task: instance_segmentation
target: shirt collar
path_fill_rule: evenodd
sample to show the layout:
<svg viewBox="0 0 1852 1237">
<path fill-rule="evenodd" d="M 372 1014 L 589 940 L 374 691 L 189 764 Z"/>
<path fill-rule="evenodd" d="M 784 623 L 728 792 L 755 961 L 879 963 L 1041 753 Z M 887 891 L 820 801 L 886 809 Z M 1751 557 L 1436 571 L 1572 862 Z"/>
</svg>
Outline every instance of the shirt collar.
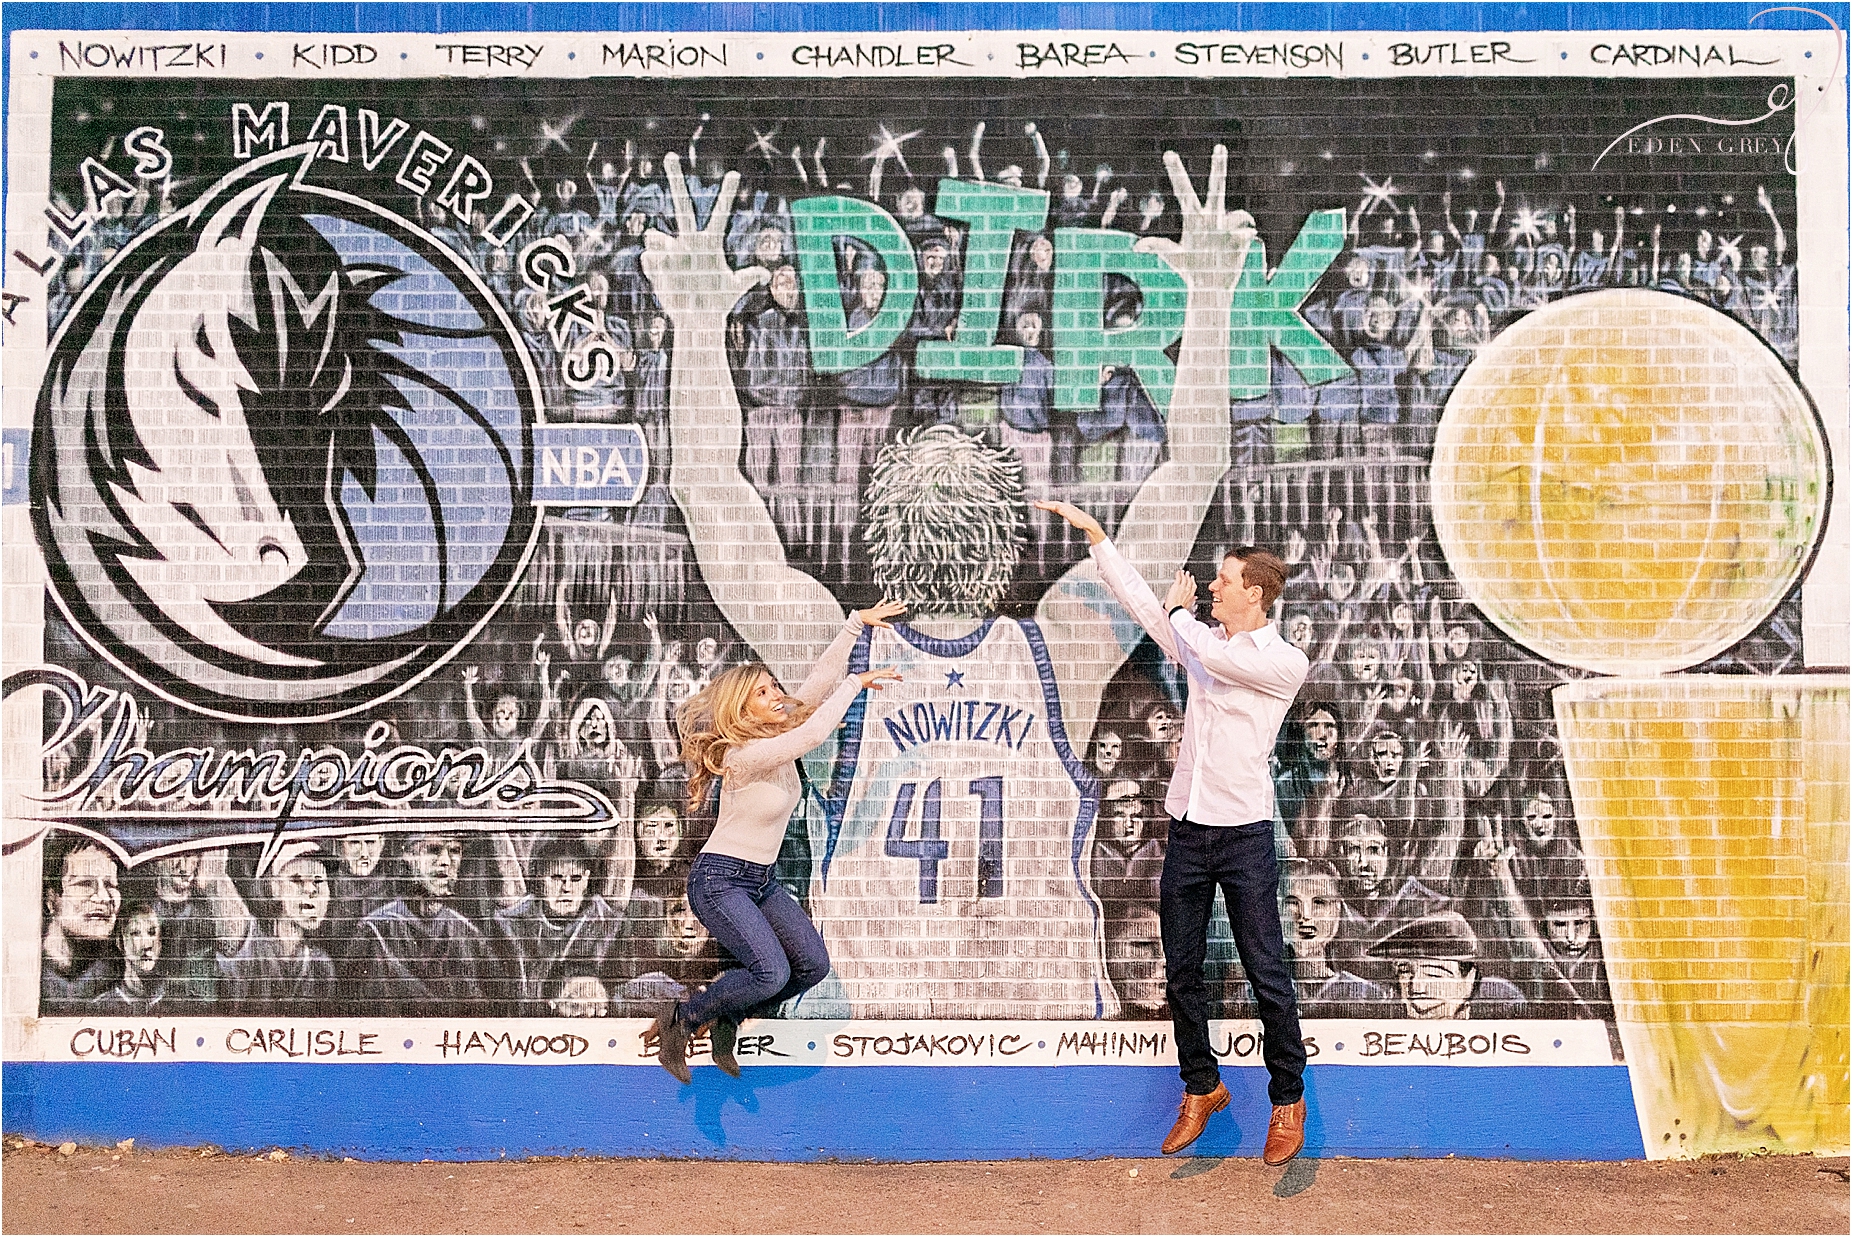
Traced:
<svg viewBox="0 0 1852 1237">
<path fill-rule="evenodd" d="M 1245 635 L 1251 637 L 1257 648 L 1265 649 L 1282 638 L 1276 624 L 1270 622 L 1250 632 L 1235 633 L 1232 637 L 1218 622 L 1212 626 L 1212 631 L 1215 636 L 1225 641 Z"/>
</svg>

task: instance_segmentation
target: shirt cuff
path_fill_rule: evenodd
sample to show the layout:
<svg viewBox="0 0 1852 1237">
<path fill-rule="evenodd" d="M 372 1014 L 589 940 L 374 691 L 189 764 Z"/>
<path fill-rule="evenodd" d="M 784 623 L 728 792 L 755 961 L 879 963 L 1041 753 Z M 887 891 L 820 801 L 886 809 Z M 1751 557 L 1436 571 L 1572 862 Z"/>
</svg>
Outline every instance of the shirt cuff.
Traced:
<svg viewBox="0 0 1852 1237">
<path fill-rule="evenodd" d="M 839 714 L 845 714 L 850 706 L 861 693 L 866 690 L 862 685 L 858 674 L 849 674 L 838 686 L 831 696 L 826 698 L 823 708 L 828 709 L 835 708 L 838 703 L 837 697 L 842 697 Z"/>
</svg>

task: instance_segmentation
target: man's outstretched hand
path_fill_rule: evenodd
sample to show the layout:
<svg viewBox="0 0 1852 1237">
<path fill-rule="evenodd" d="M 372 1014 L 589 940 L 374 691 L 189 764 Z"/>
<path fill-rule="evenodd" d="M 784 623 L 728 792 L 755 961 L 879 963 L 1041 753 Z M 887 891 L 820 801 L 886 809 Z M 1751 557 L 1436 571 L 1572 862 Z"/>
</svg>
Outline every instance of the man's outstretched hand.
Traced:
<svg viewBox="0 0 1852 1237">
<path fill-rule="evenodd" d="M 758 265 L 735 271 L 729 264 L 724 247 L 727 226 L 740 179 L 737 171 L 725 174 L 706 227 L 699 229 L 678 154 L 665 154 L 663 164 L 675 213 L 677 231 L 672 235 L 656 228 L 645 233 L 641 266 L 666 314 L 679 329 L 697 318 L 724 319 L 746 292 L 769 279 L 769 272 Z"/>
<path fill-rule="evenodd" d="M 1246 210 L 1226 210 L 1227 147 L 1218 143 L 1213 152 L 1206 197 L 1199 199 L 1181 159 L 1173 150 L 1163 156 L 1182 215 L 1181 243 L 1158 237 L 1146 237 L 1135 244 L 1136 251 L 1158 255 L 1193 289 L 1231 291 L 1239 279 L 1249 246 L 1256 234 L 1255 222 Z"/>
<path fill-rule="evenodd" d="M 1102 527 L 1094 517 L 1070 503 L 1053 500 L 1037 500 L 1032 504 L 1036 509 L 1053 513 L 1086 535 L 1090 545 L 1098 545 L 1107 538 Z"/>
</svg>

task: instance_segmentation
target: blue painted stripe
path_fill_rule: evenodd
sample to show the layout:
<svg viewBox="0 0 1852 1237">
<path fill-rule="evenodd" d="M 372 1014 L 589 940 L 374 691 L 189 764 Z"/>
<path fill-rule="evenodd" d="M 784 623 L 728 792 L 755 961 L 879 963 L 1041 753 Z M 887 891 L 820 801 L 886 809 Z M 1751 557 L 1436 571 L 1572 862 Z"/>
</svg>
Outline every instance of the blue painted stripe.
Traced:
<svg viewBox="0 0 1852 1237">
<path fill-rule="evenodd" d="M 1390 3 L 1385 0 L 1354 0 L 1348 3 L 1160 3 L 860 2 L 717 4 L 702 0 L 651 0 L 645 3 L 92 3 L 77 5 L 16 1 L 5 6 L 5 29 L 159 29 L 357 33 L 496 31 L 721 31 L 756 32 L 1057 29 L 1227 31 L 1516 31 L 1650 29 L 1822 29 L 1819 20 L 1803 13 L 1767 12 L 1767 3 L 1448 3 Z M 1846 25 L 1846 3 L 1810 4 Z"/>
<path fill-rule="evenodd" d="M 983 643 L 997 619 L 993 616 L 984 620 L 977 629 L 963 637 L 951 638 L 940 638 L 918 630 L 905 622 L 897 622 L 892 625 L 896 634 L 911 646 L 932 656 L 947 659 L 963 657 L 976 650 Z"/>
<path fill-rule="evenodd" d="M 1029 645 L 1042 685 L 1045 704 L 1045 724 L 1058 757 L 1080 794 L 1079 807 L 1071 844 L 1071 863 L 1077 887 L 1093 912 L 1095 928 L 1103 947 L 1103 908 L 1083 877 L 1082 862 L 1085 849 L 1092 836 L 1100 805 L 1101 787 L 1091 771 L 1073 750 L 1065 730 L 1064 711 L 1045 638 L 1034 620 L 1024 619 L 1019 625 Z M 1096 985 L 1096 1017 L 1104 1017 L 1103 996 Z"/>
<path fill-rule="evenodd" d="M 1831 0 L 1800 6 L 1690 0 L 1686 3 L 1621 0 L 1605 3 L 1493 3 L 1275 0 L 1271 2 L 1069 3 L 1012 3 L 1007 0 L 889 3 L 876 0 L 790 0 L 768 3 L 713 3 L 709 0 L 648 0 L 632 3 L 416 3 L 393 0 L 282 3 L 208 2 L 71 4 L 15 0 L 0 7 L 0 121 L 10 108 L 11 33 L 26 30 L 165 30 L 326 34 L 505 32 L 757 33 L 1042 30 L 1107 30 L 1321 32 L 1409 31 L 1586 32 L 1637 30 L 1820 30 L 1822 15 L 1842 29 L 1852 23 L 1852 4 Z M 0 251 L 9 252 L 4 213 L 0 213 Z M 7 170 L 0 166 L 0 205 L 7 199 Z"/>
<path fill-rule="evenodd" d="M 137 1063 L 8 1063 L 0 1068 L 4 1129 L 42 1140 L 111 1143 L 131 1136 L 146 1147 L 212 1144 L 238 1151 L 270 1147 L 380 1159 L 489 1159 L 539 1154 L 696 1157 L 804 1161 L 831 1159 L 912 1160 L 1150 1156 L 1175 1116 L 1179 1082 L 1169 1070 L 1141 1067 L 972 1068 L 748 1068 L 740 1081 L 701 1066 L 686 1089 L 654 1068 Z M 1626 1068 L 1313 1067 L 1307 1074 L 1309 1152 L 1316 1155 L 1612 1160 L 1643 1157 Z M 1223 1072 L 1233 1103 L 1212 1121 L 1193 1153 L 1208 1156 L 1258 1156 L 1269 1110 L 1264 1069 L 1230 1068 Z"/>
<path fill-rule="evenodd" d="M 859 756 L 861 737 L 871 693 L 865 691 L 858 695 L 845 715 L 844 728 L 825 806 L 826 810 L 827 834 L 819 872 L 820 881 L 827 887 L 829 870 L 840 834 Z M 869 669 L 873 628 L 864 627 L 851 652 L 849 672 L 858 675 Z"/>
</svg>

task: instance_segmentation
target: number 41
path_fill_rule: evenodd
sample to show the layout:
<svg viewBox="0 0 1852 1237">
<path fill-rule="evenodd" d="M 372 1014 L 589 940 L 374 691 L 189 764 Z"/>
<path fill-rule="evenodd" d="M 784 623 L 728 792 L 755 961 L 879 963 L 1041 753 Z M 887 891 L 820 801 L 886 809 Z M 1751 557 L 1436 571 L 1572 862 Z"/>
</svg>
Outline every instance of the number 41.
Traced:
<svg viewBox="0 0 1852 1237">
<path fill-rule="evenodd" d="M 919 901 L 923 904 L 938 903 L 938 864 L 949 856 L 949 844 L 941 835 L 941 779 L 935 779 L 925 786 L 917 838 L 909 840 L 905 835 L 916 795 L 917 784 L 910 782 L 899 785 L 886 836 L 884 853 L 891 857 L 916 859 L 919 865 Z M 967 793 L 980 799 L 978 866 L 978 896 L 986 898 L 1003 897 L 1003 796 L 1001 775 L 969 780 Z"/>
</svg>

